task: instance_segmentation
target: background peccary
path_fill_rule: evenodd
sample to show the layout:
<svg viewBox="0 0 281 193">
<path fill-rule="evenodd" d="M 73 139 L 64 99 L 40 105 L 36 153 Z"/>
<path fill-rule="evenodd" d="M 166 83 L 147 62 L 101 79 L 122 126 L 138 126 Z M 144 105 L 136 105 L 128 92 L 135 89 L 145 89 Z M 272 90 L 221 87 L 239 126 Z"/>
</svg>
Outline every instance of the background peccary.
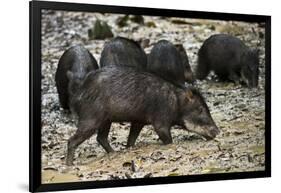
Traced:
<svg viewBox="0 0 281 193">
<path fill-rule="evenodd" d="M 78 81 L 83 79 L 86 75 L 86 74 L 92 70 L 98 69 L 98 67 L 97 63 L 95 59 L 92 55 L 87 49 L 80 45 L 77 45 L 70 48 L 64 52 L 59 61 L 57 69 L 55 76 L 56 85 L 59 97 L 60 104 L 62 108 L 66 109 L 70 109 L 68 104 L 69 100 L 69 80 L 67 76 L 67 71 L 72 72 L 72 80 L 74 81 Z"/>
<path fill-rule="evenodd" d="M 130 39 L 129 39 L 122 37 L 117 37 L 113 39 L 110 42 L 106 43 L 101 54 L 100 63 L 100 67 L 102 67 L 110 65 L 125 66 L 129 66 L 134 67 L 141 70 L 145 70 L 146 69 L 147 61 L 147 57 L 144 51 L 138 43 Z"/>
<path fill-rule="evenodd" d="M 229 35 L 223 34 L 218 34 L 210 37 L 205 41 L 199 51 L 198 58 L 198 65 L 196 71 L 196 77 L 201 80 L 205 78 L 212 69 L 222 81 L 227 79 L 233 81 L 237 83 L 241 80 L 246 83 L 248 87 L 258 87 L 259 64 L 258 51 L 251 49 L 244 44 L 241 40 L 235 37 Z"/>
<path fill-rule="evenodd" d="M 188 57 L 184 48 L 182 44 L 175 44 L 175 46 L 179 52 L 181 57 L 181 61 L 183 62 L 184 68 L 184 73 L 185 81 L 190 82 L 188 83 L 193 83 L 194 81 L 194 79 L 192 71 L 190 66 Z"/>
<path fill-rule="evenodd" d="M 130 131 L 127 146 L 133 146 L 143 126 L 148 124 L 152 124 L 157 134 L 164 144 L 172 143 L 172 139 L 170 131 L 172 125 L 179 125 L 188 130 L 203 136 L 208 139 L 214 138 L 219 132 L 219 131 L 211 116 L 208 108 L 201 94 L 195 88 L 180 88 L 154 75 L 131 67 L 112 66 L 108 66 L 88 74 L 80 89 L 72 99 L 71 103 L 79 117 L 78 128 L 75 134 L 68 141 L 67 159 L 66 161 L 67 165 L 72 165 L 74 156 L 75 149 L 84 141 L 89 138 L 97 131 L 97 140 L 108 153 L 113 151 L 107 139 L 112 122 L 122 122 L 124 121 L 133 122 Z"/>
<path fill-rule="evenodd" d="M 183 63 L 181 59 L 181 55 L 174 45 L 170 42 L 166 40 L 159 40 L 153 47 L 148 57 L 147 71 L 148 71 L 155 74 L 168 81 L 176 85 L 183 86 L 184 86 L 185 82 L 185 78 L 184 74 L 185 68 Z"/>
</svg>

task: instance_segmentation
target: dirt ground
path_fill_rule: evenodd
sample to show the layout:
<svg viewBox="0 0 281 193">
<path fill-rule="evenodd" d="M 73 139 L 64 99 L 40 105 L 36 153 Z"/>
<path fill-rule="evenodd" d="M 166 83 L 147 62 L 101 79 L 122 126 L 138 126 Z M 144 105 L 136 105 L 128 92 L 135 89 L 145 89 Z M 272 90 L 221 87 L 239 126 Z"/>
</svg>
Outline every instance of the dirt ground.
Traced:
<svg viewBox="0 0 281 193">
<path fill-rule="evenodd" d="M 264 24 L 239 22 L 156 17 L 144 17 L 144 23 L 140 24 L 129 21 L 124 27 L 118 27 L 115 22 L 123 15 L 53 11 L 42 11 L 42 18 L 42 146 L 42 183 L 71 182 L 75 181 L 119 179 L 199 174 L 250 171 L 259 171 L 265 169 L 265 149 L 264 145 L 265 139 L 265 87 L 264 36 Z M 111 128 L 109 139 L 110 143 L 117 152 L 109 154 L 97 143 L 95 135 L 80 145 L 75 154 L 74 166 L 68 168 L 65 164 L 65 159 L 67 140 L 76 132 L 75 120 L 71 115 L 60 108 L 54 77 L 59 58 L 68 47 L 78 44 L 82 44 L 91 52 L 98 62 L 104 43 L 109 40 L 89 40 L 88 31 L 93 25 L 96 19 L 104 20 L 110 25 L 115 36 L 122 36 L 143 42 L 150 40 L 144 49 L 148 54 L 154 44 L 161 39 L 166 39 L 174 43 L 182 43 L 188 55 L 192 69 L 196 69 L 197 53 L 204 40 L 211 35 L 219 33 L 226 33 L 234 35 L 242 39 L 248 46 L 260 48 L 260 64 L 259 87 L 255 89 L 251 89 L 228 82 L 217 82 L 215 76 L 210 74 L 206 80 L 196 82 L 196 86 L 202 93 L 205 98 L 214 120 L 222 132 L 214 140 L 206 141 L 198 135 L 176 128 L 171 129 L 174 143 L 170 145 L 163 145 L 151 126 L 146 126 L 142 131 L 134 147 L 130 149 L 125 148 L 130 125 L 126 123 L 114 123 Z"/>
</svg>

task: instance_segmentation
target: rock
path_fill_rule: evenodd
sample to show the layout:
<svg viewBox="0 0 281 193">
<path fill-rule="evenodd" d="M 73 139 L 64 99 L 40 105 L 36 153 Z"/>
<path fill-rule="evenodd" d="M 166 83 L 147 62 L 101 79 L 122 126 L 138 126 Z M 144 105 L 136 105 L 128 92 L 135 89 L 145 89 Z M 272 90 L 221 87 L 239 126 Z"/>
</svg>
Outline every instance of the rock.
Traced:
<svg viewBox="0 0 281 193">
<path fill-rule="evenodd" d="M 168 176 L 179 176 L 179 173 L 178 173 L 172 172 L 174 173 L 169 173 Z"/>
<path fill-rule="evenodd" d="M 124 15 L 126 16 L 121 16 L 117 18 L 116 23 L 119 27 L 122 27 L 127 26 L 127 23 L 129 19 L 129 15 Z"/>
<path fill-rule="evenodd" d="M 145 23 L 146 26 L 150 28 L 154 28 L 157 27 L 155 23 L 153 21 L 149 21 Z"/>
<path fill-rule="evenodd" d="M 98 20 L 96 20 L 96 21 L 93 28 L 88 30 L 88 36 L 90 40 L 97 39 L 104 39 L 113 37 L 113 34 L 110 27 L 109 26 L 106 22 Z"/>
<path fill-rule="evenodd" d="M 142 25 L 144 24 L 144 20 L 143 16 L 139 15 L 132 15 L 130 18 L 131 21 Z"/>
<path fill-rule="evenodd" d="M 152 173 L 149 173 L 145 175 L 144 174 L 143 178 L 149 178 L 153 177 Z"/>
</svg>

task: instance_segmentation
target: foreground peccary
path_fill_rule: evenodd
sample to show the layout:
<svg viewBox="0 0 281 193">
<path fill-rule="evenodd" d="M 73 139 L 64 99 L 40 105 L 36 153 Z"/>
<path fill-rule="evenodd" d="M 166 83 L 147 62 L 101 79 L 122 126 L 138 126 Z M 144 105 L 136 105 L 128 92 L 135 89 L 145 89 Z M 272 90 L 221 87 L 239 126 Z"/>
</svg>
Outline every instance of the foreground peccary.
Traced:
<svg viewBox="0 0 281 193">
<path fill-rule="evenodd" d="M 79 118 L 77 131 L 68 141 L 67 157 L 66 161 L 67 165 L 72 165 L 76 148 L 83 142 L 97 132 L 97 142 L 108 152 L 114 151 L 111 147 L 107 139 L 112 122 L 132 122 L 127 145 L 128 147 L 134 144 L 143 126 L 148 124 L 152 124 L 157 134 L 164 144 L 172 143 L 172 139 L 170 131 L 172 125 L 177 125 L 181 126 L 187 130 L 192 131 L 209 139 L 213 138 L 220 132 L 211 116 L 208 108 L 201 94 L 195 88 L 180 88 L 150 73 L 138 70 L 132 67 L 112 66 L 107 66 L 94 72 L 89 73 L 78 91 L 74 95 L 70 101 Z"/>
<path fill-rule="evenodd" d="M 205 41 L 199 51 L 198 56 L 198 65 L 196 71 L 196 77 L 201 80 L 205 78 L 212 69 L 221 80 L 229 80 L 233 81 L 237 83 L 241 80 L 246 83 L 248 87 L 258 87 L 259 65 L 258 51 L 251 49 L 244 44 L 241 40 L 235 37 L 229 35 L 223 34 L 218 34 L 210 37 Z"/>
<path fill-rule="evenodd" d="M 100 66 L 102 67 L 110 65 L 125 66 L 129 66 L 144 70 L 146 69 L 147 61 L 147 57 L 144 51 L 138 43 L 130 39 L 129 39 L 122 37 L 117 37 L 113 39 L 110 42 L 106 43 L 101 54 L 100 62 Z"/>
<path fill-rule="evenodd" d="M 67 73 L 68 71 L 72 72 L 73 77 L 73 81 L 74 80 L 80 81 L 83 80 L 87 73 L 93 70 L 98 69 L 98 65 L 95 59 L 92 55 L 87 49 L 80 45 L 77 45 L 70 48 L 64 52 L 59 61 L 57 70 L 55 76 L 56 85 L 59 97 L 60 104 L 62 108 L 67 109 L 69 109 L 69 88 L 68 90 L 69 85 L 69 81 L 67 77 Z"/>
<path fill-rule="evenodd" d="M 181 61 L 183 62 L 184 68 L 184 73 L 185 81 L 190 82 L 188 83 L 193 83 L 194 81 L 194 79 L 192 71 L 190 66 L 188 57 L 184 48 L 182 44 L 175 44 L 175 46 L 179 52 L 181 57 Z"/>
<path fill-rule="evenodd" d="M 184 86 L 185 82 L 185 77 L 184 73 L 185 71 L 185 67 L 181 59 L 181 55 L 180 53 L 172 43 L 166 40 L 159 40 L 153 47 L 148 57 L 147 71 L 148 71 L 159 76 L 164 79 L 176 85 L 183 86 Z"/>
</svg>

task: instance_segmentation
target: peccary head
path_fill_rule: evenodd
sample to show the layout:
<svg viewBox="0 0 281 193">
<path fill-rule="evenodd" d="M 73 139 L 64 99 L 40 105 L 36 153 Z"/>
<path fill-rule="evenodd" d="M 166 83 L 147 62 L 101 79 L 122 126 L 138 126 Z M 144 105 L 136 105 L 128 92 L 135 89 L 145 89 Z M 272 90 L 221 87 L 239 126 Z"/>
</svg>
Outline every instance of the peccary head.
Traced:
<svg viewBox="0 0 281 193">
<path fill-rule="evenodd" d="M 81 86 L 83 82 L 83 78 L 80 77 L 82 76 L 77 75 L 74 73 L 70 71 L 67 71 L 67 77 L 69 81 L 68 88 L 68 92 L 70 97 L 71 97 L 78 91 Z"/>
<path fill-rule="evenodd" d="M 258 85 L 259 67 L 259 63 L 258 50 L 252 50 L 250 49 L 246 51 L 245 52 L 242 56 L 241 62 L 242 62 L 241 76 L 243 81 L 247 84 L 247 86 L 251 88 L 253 87 L 257 87 Z"/>
<path fill-rule="evenodd" d="M 185 89 L 184 95 L 183 93 L 180 100 L 181 116 L 181 120 L 186 129 L 202 136 L 209 140 L 209 139 L 213 139 L 218 133 L 219 135 L 219 130 L 216 125 L 212 118 L 207 105 L 204 100 L 204 99 L 198 90 L 189 87 Z"/>
<path fill-rule="evenodd" d="M 194 82 L 194 77 L 190 66 L 188 57 L 186 53 L 185 49 L 182 44 L 175 44 L 176 49 L 177 49 L 180 54 L 182 63 L 183 63 L 184 67 L 184 76 L 186 81 L 190 83 Z"/>
</svg>

